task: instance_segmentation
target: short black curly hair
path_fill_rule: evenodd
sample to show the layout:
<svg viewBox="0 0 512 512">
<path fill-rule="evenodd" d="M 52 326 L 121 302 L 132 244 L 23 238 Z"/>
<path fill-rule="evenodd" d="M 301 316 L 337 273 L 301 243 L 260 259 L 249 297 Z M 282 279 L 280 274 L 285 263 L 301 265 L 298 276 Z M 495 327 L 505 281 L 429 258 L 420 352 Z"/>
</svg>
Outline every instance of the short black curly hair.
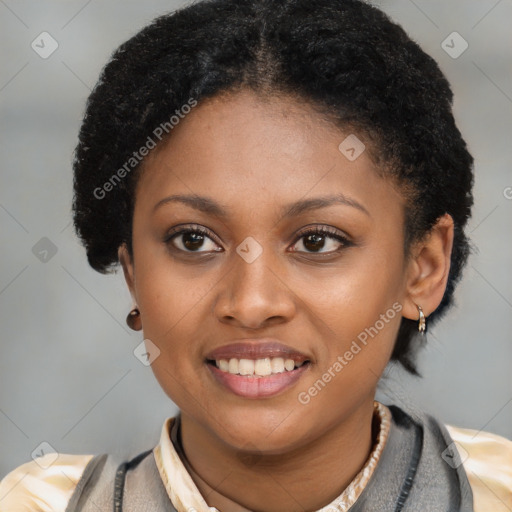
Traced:
<svg viewBox="0 0 512 512">
<path fill-rule="evenodd" d="M 113 271 L 118 263 L 117 250 L 125 242 L 130 252 L 135 188 L 141 166 L 132 160 L 158 126 L 167 126 L 170 137 L 169 119 L 189 102 L 248 87 L 262 94 L 288 94 L 307 102 L 343 128 L 355 128 L 372 142 L 383 174 L 397 181 L 408 201 L 405 216 L 405 247 L 427 234 L 441 215 L 448 213 L 454 219 L 455 232 L 448 283 L 442 302 L 429 318 L 429 325 L 452 303 L 452 295 L 470 251 L 469 241 L 463 232 L 472 208 L 473 160 L 456 126 L 452 112 L 453 93 L 447 80 L 436 63 L 396 24 L 377 8 L 359 0 L 203 0 L 157 18 L 114 52 L 88 99 L 74 159 L 74 189 L 73 210 L 75 230 L 85 247 L 89 264 L 102 274 Z M 403 317 L 391 359 L 398 361 L 412 374 L 419 375 L 414 362 L 416 323 Z M 131 173 L 126 164 L 129 160 L 134 169 Z"/>
</svg>

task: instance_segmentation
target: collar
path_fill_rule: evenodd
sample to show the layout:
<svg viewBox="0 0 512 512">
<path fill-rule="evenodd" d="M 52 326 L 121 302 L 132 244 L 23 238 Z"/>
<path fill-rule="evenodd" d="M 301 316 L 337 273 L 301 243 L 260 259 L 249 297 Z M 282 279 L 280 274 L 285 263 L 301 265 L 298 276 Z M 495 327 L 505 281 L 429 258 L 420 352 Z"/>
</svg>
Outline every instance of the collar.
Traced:
<svg viewBox="0 0 512 512">
<path fill-rule="evenodd" d="M 177 435 L 180 419 L 179 413 L 176 417 L 169 417 L 164 422 L 159 443 L 153 450 L 157 467 L 169 497 L 178 512 L 220 512 L 217 508 L 209 506 L 200 491 L 212 498 L 229 512 L 252 512 L 247 509 L 218 493 L 199 477 L 186 460 L 177 439 Z M 342 512 L 346 511 L 355 503 L 370 479 L 376 467 L 387 440 L 391 423 L 391 412 L 387 407 L 379 402 L 374 401 L 374 416 L 377 420 L 380 427 L 376 442 L 366 462 L 360 471 L 345 490 L 330 503 L 316 512 L 328 512 L 335 510 Z"/>
</svg>

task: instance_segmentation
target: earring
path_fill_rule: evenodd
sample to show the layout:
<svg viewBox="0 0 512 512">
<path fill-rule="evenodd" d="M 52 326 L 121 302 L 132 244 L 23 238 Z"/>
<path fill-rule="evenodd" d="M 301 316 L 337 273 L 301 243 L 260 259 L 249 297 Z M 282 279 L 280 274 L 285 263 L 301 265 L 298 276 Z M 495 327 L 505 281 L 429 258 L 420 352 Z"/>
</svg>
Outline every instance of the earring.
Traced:
<svg viewBox="0 0 512 512">
<path fill-rule="evenodd" d="M 136 306 L 135 308 L 131 310 L 129 314 L 127 315 L 126 322 L 127 324 L 132 330 L 139 331 L 141 330 L 140 319 L 140 312 L 139 310 Z"/>
<path fill-rule="evenodd" d="M 426 319 L 422 309 L 420 305 L 416 305 L 417 308 L 419 313 L 418 326 L 418 331 L 423 335 L 426 329 Z"/>
</svg>

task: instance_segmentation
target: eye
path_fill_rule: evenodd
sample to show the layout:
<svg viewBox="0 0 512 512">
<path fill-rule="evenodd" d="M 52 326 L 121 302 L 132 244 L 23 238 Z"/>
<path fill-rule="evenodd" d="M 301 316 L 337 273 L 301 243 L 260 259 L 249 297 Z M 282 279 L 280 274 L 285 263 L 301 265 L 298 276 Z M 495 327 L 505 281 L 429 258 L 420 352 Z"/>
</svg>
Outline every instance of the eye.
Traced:
<svg viewBox="0 0 512 512">
<path fill-rule="evenodd" d="M 294 250 L 294 252 L 304 252 L 312 254 L 317 253 L 321 254 L 338 252 L 345 248 L 353 245 L 353 243 L 349 241 L 347 237 L 343 235 L 338 231 L 336 229 L 324 226 L 320 226 L 307 230 L 301 232 L 296 243 L 301 242 L 306 251 Z M 323 251 L 321 250 L 327 247 L 327 250 Z"/>
<path fill-rule="evenodd" d="M 216 244 L 213 240 L 210 233 L 207 229 L 199 226 L 193 228 L 191 227 L 174 228 L 166 237 L 164 241 L 165 243 L 170 244 L 175 248 L 184 252 L 195 253 L 212 252 L 219 252 L 223 249 L 215 249 Z M 205 247 L 206 245 L 206 250 L 198 250 Z M 210 244 L 207 243 L 209 240 Z"/>
</svg>

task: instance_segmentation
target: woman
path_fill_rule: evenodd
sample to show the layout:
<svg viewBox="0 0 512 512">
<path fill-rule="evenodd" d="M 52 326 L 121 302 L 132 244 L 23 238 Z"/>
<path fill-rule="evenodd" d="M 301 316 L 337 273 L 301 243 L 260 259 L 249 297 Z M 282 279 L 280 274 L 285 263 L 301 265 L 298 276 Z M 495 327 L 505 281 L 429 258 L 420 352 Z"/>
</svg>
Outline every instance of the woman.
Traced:
<svg viewBox="0 0 512 512">
<path fill-rule="evenodd" d="M 135 305 L 126 322 L 145 337 L 145 358 L 180 413 L 165 421 L 158 445 L 127 462 L 108 454 L 90 455 L 61 454 L 44 469 L 33 461 L 14 469 L 0 484 L 1 510 L 248 511 L 497 511 L 511 508 L 512 442 L 493 434 L 446 426 L 427 414 L 417 415 L 374 401 L 377 384 L 390 360 L 416 374 L 415 353 L 425 332 L 449 307 L 469 251 L 464 230 L 472 208 L 473 160 L 452 118 L 450 86 L 434 61 L 379 10 L 358 0 L 285 0 L 215 0 L 200 2 L 156 20 L 116 50 L 88 101 L 74 161 L 74 222 L 92 267 L 103 274 L 120 264 Z"/>
</svg>

